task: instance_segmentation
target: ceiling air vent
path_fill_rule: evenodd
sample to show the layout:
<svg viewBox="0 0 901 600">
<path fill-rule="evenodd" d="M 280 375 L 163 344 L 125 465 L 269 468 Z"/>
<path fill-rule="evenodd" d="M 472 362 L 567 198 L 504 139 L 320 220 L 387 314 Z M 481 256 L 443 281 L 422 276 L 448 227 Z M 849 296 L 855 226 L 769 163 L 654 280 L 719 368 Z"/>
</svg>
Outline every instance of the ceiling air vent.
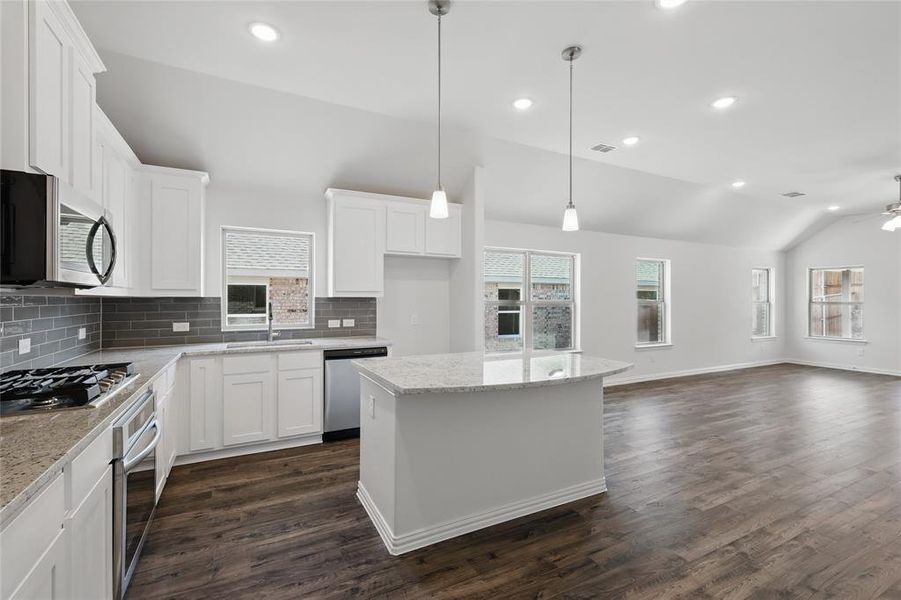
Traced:
<svg viewBox="0 0 901 600">
<path fill-rule="evenodd" d="M 796 191 L 792 191 L 785 193 L 781 194 L 783 197 L 794 198 L 806 195 L 805 193 Z"/>
<path fill-rule="evenodd" d="M 603 153 L 607 153 L 613 151 L 617 147 L 601 143 L 591 147 L 591 150 Z"/>
</svg>

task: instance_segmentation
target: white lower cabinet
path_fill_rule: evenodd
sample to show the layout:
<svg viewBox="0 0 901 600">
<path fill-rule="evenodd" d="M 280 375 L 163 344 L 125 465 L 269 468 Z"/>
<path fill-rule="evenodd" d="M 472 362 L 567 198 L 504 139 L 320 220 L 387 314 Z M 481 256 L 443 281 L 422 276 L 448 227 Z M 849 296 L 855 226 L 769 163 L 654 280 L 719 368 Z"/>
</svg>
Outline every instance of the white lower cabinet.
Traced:
<svg viewBox="0 0 901 600">
<path fill-rule="evenodd" d="M 316 433 L 322 431 L 323 390 L 322 369 L 311 368 L 306 369 L 278 372 L 277 408 L 278 420 L 278 438 L 284 438 L 299 435 Z"/>
<path fill-rule="evenodd" d="M 48 600 L 67 599 L 72 597 L 69 592 L 70 580 L 68 533 L 65 529 L 60 529 L 56 537 L 25 578 L 10 596 L 10 600 Z M 110 521 L 113 519 L 110 513 Z"/>
<path fill-rule="evenodd" d="M 269 440 L 272 436 L 271 410 L 272 406 L 272 375 L 270 371 L 256 373 L 227 375 L 223 377 L 222 411 L 223 417 L 223 445 L 228 446 Z"/>
<path fill-rule="evenodd" d="M 112 468 L 108 466 L 102 478 L 98 480 L 81 504 L 70 515 L 67 525 L 72 550 L 71 555 L 71 597 L 77 599 L 106 599 L 112 597 Z"/>
<path fill-rule="evenodd" d="M 190 359 L 189 375 L 190 379 L 189 386 L 188 435 L 187 451 L 194 452 L 214 449 L 220 445 L 221 419 L 221 391 L 222 387 L 221 360 L 215 357 Z"/>
</svg>

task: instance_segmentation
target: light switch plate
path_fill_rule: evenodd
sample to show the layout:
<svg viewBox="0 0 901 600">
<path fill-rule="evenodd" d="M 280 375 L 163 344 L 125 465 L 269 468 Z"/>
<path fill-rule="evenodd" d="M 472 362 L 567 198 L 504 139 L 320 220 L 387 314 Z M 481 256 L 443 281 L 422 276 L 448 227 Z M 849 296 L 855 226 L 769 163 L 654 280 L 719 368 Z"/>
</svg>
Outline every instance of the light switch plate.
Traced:
<svg viewBox="0 0 901 600">
<path fill-rule="evenodd" d="M 328 327 L 331 328 L 337 328 L 341 326 L 341 321 L 338 319 L 330 319 L 328 322 Z"/>
<path fill-rule="evenodd" d="M 30 353 L 31 349 L 31 338 L 25 338 L 18 341 L 18 353 L 21 355 Z"/>
<path fill-rule="evenodd" d="M 190 329 L 190 322 L 173 322 L 172 327 L 173 332 L 188 332 Z"/>
<path fill-rule="evenodd" d="M 355 325 L 355 320 L 353 319 L 343 319 L 343 327 L 354 327 Z"/>
<path fill-rule="evenodd" d="M 78 329 L 78 339 L 83 341 L 86 337 L 86 328 L 82 327 Z"/>
</svg>

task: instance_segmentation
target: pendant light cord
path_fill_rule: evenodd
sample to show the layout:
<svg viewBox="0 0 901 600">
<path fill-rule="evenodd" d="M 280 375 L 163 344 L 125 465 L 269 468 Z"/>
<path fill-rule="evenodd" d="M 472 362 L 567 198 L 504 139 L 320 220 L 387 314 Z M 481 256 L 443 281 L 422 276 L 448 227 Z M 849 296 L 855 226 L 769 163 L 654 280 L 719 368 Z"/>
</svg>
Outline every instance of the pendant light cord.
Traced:
<svg viewBox="0 0 901 600">
<path fill-rule="evenodd" d="M 441 103 L 442 81 L 441 30 L 441 16 L 439 13 L 438 18 L 438 94 L 437 113 L 438 117 L 437 128 L 437 155 L 438 159 L 437 172 L 437 189 L 443 189 L 441 183 Z"/>
<path fill-rule="evenodd" d="M 573 152 L 572 148 L 573 128 L 573 57 L 570 57 L 569 66 L 570 83 L 569 114 L 569 206 L 573 206 L 572 194 L 573 172 Z"/>
</svg>

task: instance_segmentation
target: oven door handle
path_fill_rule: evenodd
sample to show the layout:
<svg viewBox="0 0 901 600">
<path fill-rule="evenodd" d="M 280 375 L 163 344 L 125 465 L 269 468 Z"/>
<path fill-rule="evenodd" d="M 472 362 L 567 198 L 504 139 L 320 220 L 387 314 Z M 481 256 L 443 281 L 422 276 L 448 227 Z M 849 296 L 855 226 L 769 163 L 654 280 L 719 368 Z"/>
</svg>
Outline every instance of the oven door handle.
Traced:
<svg viewBox="0 0 901 600">
<path fill-rule="evenodd" d="M 149 445 L 137 455 L 131 458 L 126 457 L 123 461 L 123 472 L 127 473 L 130 471 L 141 462 L 155 450 L 161 438 L 161 431 L 156 420 L 154 420 L 148 427 L 148 429 L 152 428 L 156 430 L 153 438 Z"/>
</svg>

